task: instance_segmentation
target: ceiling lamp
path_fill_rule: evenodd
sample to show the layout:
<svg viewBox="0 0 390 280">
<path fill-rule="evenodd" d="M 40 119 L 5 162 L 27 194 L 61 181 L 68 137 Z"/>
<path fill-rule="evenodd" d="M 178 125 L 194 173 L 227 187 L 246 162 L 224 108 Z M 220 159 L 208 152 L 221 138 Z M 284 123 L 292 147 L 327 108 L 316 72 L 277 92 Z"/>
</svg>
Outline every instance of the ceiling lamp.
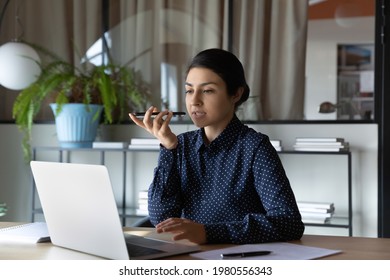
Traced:
<svg viewBox="0 0 390 280">
<path fill-rule="evenodd" d="M 40 59 L 36 51 L 30 46 L 21 42 L 8 42 L 0 47 L 0 84 L 3 86 L 12 90 L 20 90 L 26 88 L 32 83 L 36 81 L 40 74 L 41 70 L 39 65 Z"/>
<path fill-rule="evenodd" d="M 12 90 L 20 90 L 25 88 L 37 80 L 41 72 L 40 63 L 40 59 L 36 51 L 29 45 L 21 41 L 21 35 L 14 40 L 5 44 L 0 47 L 0 85 L 1 85 Z M 17 35 L 17 27 L 21 25 L 18 14 L 18 8 L 17 1 L 15 1 L 15 32 Z M 10 0 L 7 0 L 3 6 L 0 16 L 0 29 L 1 27 L 3 18 Z"/>
</svg>

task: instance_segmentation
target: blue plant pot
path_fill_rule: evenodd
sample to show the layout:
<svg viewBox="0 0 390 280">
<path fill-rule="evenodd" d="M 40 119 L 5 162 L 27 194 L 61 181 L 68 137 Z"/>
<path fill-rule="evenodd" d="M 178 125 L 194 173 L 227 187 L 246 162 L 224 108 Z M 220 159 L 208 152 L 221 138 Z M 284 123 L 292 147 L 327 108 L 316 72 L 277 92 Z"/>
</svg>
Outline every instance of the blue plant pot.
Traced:
<svg viewBox="0 0 390 280">
<path fill-rule="evenodd" d="M 100 117 L 103 107 L 102 105 L 98 105 L 92 104 L 87 106 L 83 104 L 71 103 L 62 105 L 62 110 L 56 117 L 57 104 L 52 103 L 50 106 L 55 116 L 56 127 L 57 135 L 60 147 L 67 148 L 88 148 L 92 147 L 92 144 L 96 137 L 99 124 Z"/>
</svg>

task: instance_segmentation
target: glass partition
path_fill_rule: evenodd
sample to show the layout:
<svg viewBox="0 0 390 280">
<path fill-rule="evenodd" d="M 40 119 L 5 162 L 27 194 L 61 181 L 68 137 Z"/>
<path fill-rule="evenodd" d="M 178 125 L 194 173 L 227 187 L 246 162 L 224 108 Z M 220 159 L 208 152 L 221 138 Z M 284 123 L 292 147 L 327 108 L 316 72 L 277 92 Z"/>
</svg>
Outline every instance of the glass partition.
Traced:
<svg viewBox="0 0 390 280">
<path fill-rule="evenodd" d="M 238 112 L 241 119 L 249 121 L 308 121 L 315 120 L 338 121 L 369 121 L 374 119 L 374 72 L 375 0 L 353 1 L 342 0 L 334 1 L 308 1 L 306 17 L 308 24 L 295 27 L 295 33 L 288 33 L 286 26 L 268 37 L 264 31 L 255 26 L 260 26 L 270 32 L 279 30 L 266 25 L 267 11 L 274 13 L 289 6 L 287 0 L 279 7 L 262 6 L 258 3 L 267 1 L 210 1 L 195 0 L 191 1 L 142 1 L 143 5 L 134 5 L 135 1 L 123 1 L 113 9 L 121 9 L 120 13 L 110 12 L 117 17 L 113 22 L 119 22 L 108 31 L 112 44 L 110 50 L 115 58 L 141 70 L 151 83 L 153 95 L 152 103 L 171 110 L 185 110 L 183 88 L 186 63 L 197 51 L 212 47 L 220 47 L 231 50 L 240 58 L 244 65 L 252 92 L 250 98 Z M 296 41 L 307 40 L 303 46 L 305 53 L 302 81 L 303 88 L 291 86 L 291 92 L 296 91 L 295 95 L 284 94 L 280 84 L 286 84 L 290 78 L 280 71 L 284 67 L 274 68 L 272 64 L 283 64 L 283 60 L 274 55 L 271 50 L 266 49 L 273 45 L 264 42 L 265 38 L 275 41 L 274 37 L 278 38 L 280 45 L 292 45 Z M 268 64 L 271 66 L 258 69 L 254 60 L 260 65 Z M 277 112 L 293 112 L 289 114 L 269 113 L 268 109 Z M 357 58 L 352 58 L 356 51 L 361 51 Z M 289 72 L 301 70 L 292 67 Z M 264 79 L 267 74 L 273 78 Z M 251 17 L 243 21 L 244 16 Z M 350 59 L 362 59 L 357 62 Z M 243 44 L 255 46 L 251 48 Z M 270 25 L 275 23 L 269 20 Z"/>
<path fill-rule="evenodd" d="M 172 110 L 184 110 L 184 77 L 187 63 L 200 50 L 214 47 L 227 49 L 236 54 L 243 63 L 252 95 L 237 112 L 243 121 L 261 122 L 306 121 L 335 121 L 372 122 L 375 115 L 373 105 L 375 97 L 374 86 L 375 0 L 282 0 L 278 1 L 258 0 L 170 0 L 123 0 L 75 1 L 72 7 L 68 1 L 58 1 L 61 5 L 45 0 L 36 0 L 33 4 L 27 1 L 20 5 L 20 17 L 23 22 L 25 39 L 41 45 L 76 62 L 76 51 L 95 57 L 95 63 L 102 63 L 108 58 L 100 55 L 107 50 L 112 58 L 140 71 L 144 79 L 150 84 L 152 93 L 151 104 Z M 12 121 L 12 104 L 17 93 L 0 87 L 0 120 Z M 15 23 L 13 12 L 8 10 L 2 24 L 1 44 L 7 42 L 12 35 Z M 38 120 L 53 120 L 52 112 L 43 108 Z M 105 37 L 97 32 L 105 21 Z"/>
<path fill-rule="evenodd" d="M 375 0 L 356 0 L 352 1 L 340 0 L 338 1 L 313 1 L 309 8 L 308 31 L 306 60 L 305 120 L 361 121 L 372 120 L 374 115 L 374 61 L 375 55 L 374 51 L 375 35 Z"/>
</svg>

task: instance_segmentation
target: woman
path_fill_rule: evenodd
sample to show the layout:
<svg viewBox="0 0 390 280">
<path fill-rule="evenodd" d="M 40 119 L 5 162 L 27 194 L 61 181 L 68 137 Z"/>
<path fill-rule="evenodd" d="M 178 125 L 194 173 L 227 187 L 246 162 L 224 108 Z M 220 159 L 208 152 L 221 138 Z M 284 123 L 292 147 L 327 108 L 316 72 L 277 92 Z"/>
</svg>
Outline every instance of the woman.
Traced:
<svg viewBox="0 0 390 280">
<path fill-rule="evenodd" d="M 130 113 L 131 119 L 139 126 L 145 129 L 160 140 L 161 144 L 160 154 L 153 181 L 149 189 L 149 215 L 158 232 L 173 232 L 173 240 L 187 239 L 197 244 L 210 243 L 255 243 L 292 240 L 301 238 L 304 228 L 293 193 L 279 158 L 268 137 L 242 124 L 235 114 L 237 107 L 247 100 L 249 95 L 249 88 L 246 82 L 242 64 L 232 53 L 219 49 L 208 49 L 195 56 L 188 68 L 185 84 L 186 90 L 186 108 L 193 122 L 200 129 L 176 135 L 168 128 L 173 112 L 166 111 L 160 112 L 155 118 L 151 117 L 155 107 L 149 108 L 142 121 Z"/>
</svg>

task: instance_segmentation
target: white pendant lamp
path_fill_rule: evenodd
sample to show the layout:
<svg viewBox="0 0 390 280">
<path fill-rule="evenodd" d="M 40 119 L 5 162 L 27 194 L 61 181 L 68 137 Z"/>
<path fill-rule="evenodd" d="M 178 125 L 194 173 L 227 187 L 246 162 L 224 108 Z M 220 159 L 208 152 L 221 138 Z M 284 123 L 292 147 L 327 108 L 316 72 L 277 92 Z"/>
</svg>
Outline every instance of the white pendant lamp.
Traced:
<svg viewBox="0 0 390 280">
<path fill-rule="evenodd" d="M 21 42 L 8 42 L 0 47 L 0 84 L 5 87 L 14 90 L 20 90 L 25 88 L 37 80 L 41 72 L 39 64 L 40 63 L 40 59 L 36 51 L 30 46 Z"/>
<path fill-rule="evenodd" d="M 29 45 L 22 42 L 21 37 L 23 32 L 12 41 L 0 46 L 0 85 L 13 90 L 22 90 L 37 80 L 41 72 L 40 63 L 40 59 L 37 52 Z M 18 27 L 22 27 L 18 14 L 19 5 L 17 0 L 15 0 L 15 35 L 18 34 Z M 0 15 L 0 29 L 1 27 L 3 18 L 7 8 L 11 0 L 8 0 L 4 2 Z"/>
</svg>

